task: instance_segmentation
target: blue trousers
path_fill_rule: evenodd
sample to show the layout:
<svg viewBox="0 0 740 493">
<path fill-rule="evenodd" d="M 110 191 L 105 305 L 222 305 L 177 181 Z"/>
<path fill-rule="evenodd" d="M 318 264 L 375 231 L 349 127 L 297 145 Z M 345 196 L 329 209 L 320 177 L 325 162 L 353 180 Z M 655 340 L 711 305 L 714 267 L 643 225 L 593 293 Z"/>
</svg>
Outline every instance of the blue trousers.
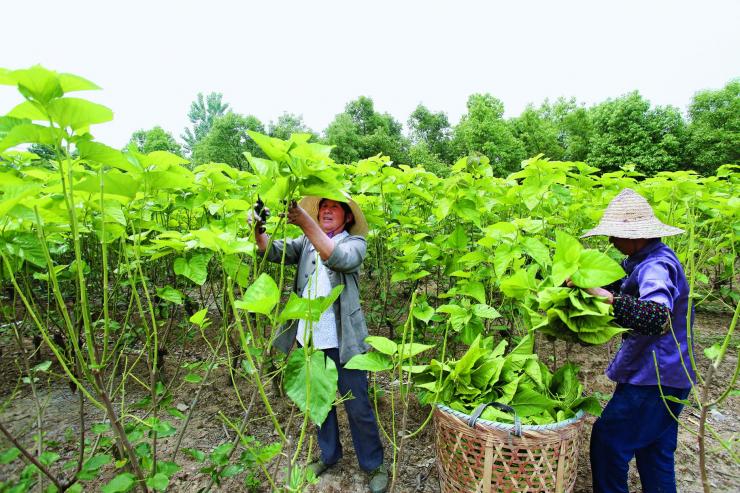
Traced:
<svg viewBox="0 0 740 493">
<path fill-rule="evenodd" d="M 644 493 L 676 493 L 674 462 L 674 454 L 677 444 L 677 423 L 666 408 L 666 402 L 676 418 L 683 408 L 683 404 L 662 400 L 658 386 L 654 385 L 642 386 L 620 383 L 600 417 L 593 426 L 590 444 L 590 456 L 594 493 L 628 493 L 628 478 L 629 462 L 635 457 Z M 690 390 L 662 386 L 663 394 L 685 399 Z"/>
<path fill-rule="evenodd" d="M 338 390 L 343 397 L 350 391 L 353 398 L 344 401 L 349 423 L 352 440 L 360 467 L 367 472 L 377 469 L 383 462 L 383 449 L 372 405 L 368 395 L 368 380 L 366 371 L 345 369 L 339 362 L 339 352 L 337 348 L 322 349 L 326 357 L 333 359 L 338 371 Z M 342 456 L 342 448 L 339 438 L 339 430 L 336 410 L 333 406 L 325 421 L 318 429 L 318 442 L 321 452 L 321 458 L 324 463 L 330 465 L 339 461 Z"/>
</svg>

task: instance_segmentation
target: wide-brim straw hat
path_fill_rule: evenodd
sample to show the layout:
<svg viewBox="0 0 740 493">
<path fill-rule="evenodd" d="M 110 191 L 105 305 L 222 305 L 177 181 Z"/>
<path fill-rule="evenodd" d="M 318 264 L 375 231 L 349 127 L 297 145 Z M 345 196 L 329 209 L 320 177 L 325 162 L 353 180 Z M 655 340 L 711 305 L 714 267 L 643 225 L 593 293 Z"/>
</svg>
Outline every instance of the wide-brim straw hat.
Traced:
<svg viewBox="0 0 740 493">
<path fill-rule="evenodd" d="M 646 199 L 632 189 L 625 188 L 608 205 L 598 225 L 581 236 L 581 238 L 599 235 L 628 239 L 648 239 L 681 234 L 685 231 L 679 228 L 667 225 L 657 219 L 652 208 Z"/>
<path fill-rule="evenodd" d="M 369 225 L 359 205 L 345 193 L 345 200 L 337 200 L 348 204 L 354 216 L 354 225 L 347 231 L 352 235 L 356 235 L 366 237 L 369 231 Z M 325 197 L 313 196 L 305 196 L 300 200 L 299 205 L 315 220 L 317 220 L 320 201 Z"/>
</svg>

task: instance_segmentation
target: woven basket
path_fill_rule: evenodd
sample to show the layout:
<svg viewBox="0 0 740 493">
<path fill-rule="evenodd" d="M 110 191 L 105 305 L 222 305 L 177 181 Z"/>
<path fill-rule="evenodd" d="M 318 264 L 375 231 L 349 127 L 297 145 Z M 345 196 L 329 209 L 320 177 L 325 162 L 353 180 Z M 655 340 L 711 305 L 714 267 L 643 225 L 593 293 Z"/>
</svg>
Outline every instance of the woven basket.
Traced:
<svg viewBox="0 0 740 493">
<path fill-rule="evenodd" d="M 533 426 L 522 426 L 516 416 L 514 425 L 478 419 L 485 406 L 480 406 L 472 416 L 438 404 L 434 411 L 434 418 L 437 465 L 442 493 L 474 492 L 479 493 L 503 492 L 510 493 L 537 492 L 569 493 L 574 489 L 577 472 L 577 463 L 584 415 L 581 410 L 574 418 L 549 425 Z M 493 406 L 513 412 L 511 408 L 494 403 Z"/>
</svg>

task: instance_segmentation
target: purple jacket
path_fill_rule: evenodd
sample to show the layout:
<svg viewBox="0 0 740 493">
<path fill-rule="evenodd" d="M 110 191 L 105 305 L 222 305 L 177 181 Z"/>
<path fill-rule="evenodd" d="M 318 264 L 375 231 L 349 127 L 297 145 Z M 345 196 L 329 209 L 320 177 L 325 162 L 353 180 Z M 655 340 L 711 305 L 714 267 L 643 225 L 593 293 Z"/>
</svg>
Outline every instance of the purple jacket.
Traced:
<svg viewBox="0 0 740 493">
<path fill-rule="evenodd" d="M 622 265 L 628 275 L 622 282 L 619 294 L 628 294 L 643 300 L 652 301 L 667 306 L 671 312 L 672 331 L 662 335 L 648 336 L 630 333 L 624 339 L 621 347 L 606 371 L 606 376 L 619 383 L 628 383 L 636 385 L 657 385 L 658 381 L 653 356 L 654 352 L 657 359 L 661 385 L 678 388 L 689 388 L 695 380 L 695 375 L 689 358 L 687 336 L 687 317 L 689 294 L 689 287 L 682 267 L 674 252 L 658 239 L 647 244 L 643 249 L 627 258 Z M 692 308 L 691 322 L 693 326 L 694 313 Z"/>
</svg>

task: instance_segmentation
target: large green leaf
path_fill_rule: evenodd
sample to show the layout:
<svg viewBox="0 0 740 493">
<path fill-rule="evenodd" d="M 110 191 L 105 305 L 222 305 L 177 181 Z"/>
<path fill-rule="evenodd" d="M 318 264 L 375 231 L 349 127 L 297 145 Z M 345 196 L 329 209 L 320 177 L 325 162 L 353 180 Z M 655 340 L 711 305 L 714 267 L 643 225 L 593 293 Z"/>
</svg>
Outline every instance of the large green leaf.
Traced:
<svg viewBox="0 0 740 493">
<path fill-rule="evenodd" d="M 517 389 L 516 393 L 511 402 L 511 406 L 515 409 L 518 415 L 524 417 L 541 413 L 544 411 L 551 411 L 558 403 L 550 399 L 528 386 L 520 384 Z"/>
<path fill-rule="evenodd" d="M 522 245 L 525 252 L 539 264 L 544 267 L 550 264 L 549 250 L 542 242 L 535 238 L 531 237 L 528 237 L 523 240 Z"/>
<path fill-rule="evenodd" d="M 597 332 L 585 332 L 583 331 L 579 332 L 578 337 L 584 342 L 591 344 L 604 344 L 617 335 L 627 331 L 627 329 L 616 327 L 606 327 Z"/>
<path fill-rule="evenodd" d="M 117 170 L 110 170 L 103 173 L 102 180 L 102 188 L 101 185 L 101 178 L 96 175 L 92 175 L 85 178 L 74 186 L 76 191 L 82 191 L 99 195 L 102 192 L 107 195 L 118 195 L 123 197 L 134 198 L 139 188 L 140 182 L 130 174 L 121 172 Z"/>
<path fill-rule="evenodd" d="M 305 353 L 305 348 L 299 348 L 291 352 L 286 365 L 284 381 L 286 393 L 302 412 L 308 412 L 311 421 L 319 427 L 324 422 L 333 404 L 337 390 L 337 369 L 332 359 L 325 356 L 323 352 L 315 350 L 307 360 Z"/>
<path fill-rule="evenodd" d="M 116 168 L 128 172 L 135 173 L 144 171 L 139 167 L 135 166 L 133 162 L 126 158 L 123 152 L 100 143 L 92 141 L 82 141 L 75 143 L 81 159 L 92 162 Z"/>
<path fill-rule="evenodd" d="M 20 92 L 26 97 L 37 100 L 42 103 L 46 103 L 52 99 L 60 97 L 64 94 L 58 75 L 54 72 L 44 68 L 39 65 L 36 65 L 27 69 L 22 69 L 5 72 L 0 79 L 0 84 L 17 85 Z"/>
<path fill-rule="evenodd" d="M 59 137 L 60 133 L 58 129 L 51 128 L 29 123 L 25 123 L 12 127 L 0 142 L 0 152 L 16 146 L 20 144 L 31 143 L 50 145 L 54 145 Z"/>
<path fill-rule="evenodd" d="M 418 343 L 407 343 L 403 345 L 399 345 L 399 355 L 401 359 L 406 359 L 417 355 L 422 352 L 426 351 L 435 347 L 434 345 L 430 345 Z"/>
<path fill-rule="evenodd" d="M 365 338 L 365 342 L 381 353 L 388 355 L 392 355 L 397 352 L 398 348 L 397 344 L 389 339 L 381 336 L 369 336 Z"/>
<path fill-rule="evenodd" d="M 37 236 L 31 233 L 17 233 L 7 239 L 0 238 L 0 246 L 6 253 L 41 267 L 47 267 L 46 259 L 42 245 Z"/>
<path fill-rule="evenodd" d="M 578 269 L 573 273 L 571 278 L 574 284 L 582 288 L 601 287 L 609 284 L 624 277 L 626 274 L 620 265 L 605 254 L 597 250 L 589 249 L 582 251 L 578 263 Z"/>
<path fill-rule="evenodd" d="M 325 297 L 318 297 L 314 299 L 299 297 L 294 293 L 291 293 L 290 297 L 279 317 L 279 322 L 284 322 L 288 320 L 294 320 L 301 319 L 318 322 L 321 316 L 334 302 L 339 296 L 344 287 L 342 284 L 332 289 L 329 295 Z"/>
<path fill-rule="evenodd" d="M 207 267 L 212 255 L 210 254 L 200 254 L 194 255 L 189 259 L 181 257 L 174 260 L 174 270 L 175 274 L 184 276 L 199 285 L 203 285 L 206 281 L 208 272 Z"/>
<path fill-rule="evenodd" d="M 257 279 L 246 291 L 242 300 L 237 301 L 235 304 L 236 308 L 244 309 L 250 312 L 260 313 L 268 316 L 280 299 L 280 293 L 277 285 L 273 279 L 267 273 L 262 273 Z"/>
<path fill-rule="evenodd" d="M 368 352 L 370 353 L 358 354 L 351 358 L 345 365 L 345 369 L 351 369 L 375 372 L 389 370 L 393 368 L 393 363 L 388 355 L 376 352 Z"/>
<path fill-rule="evenodd" d="M 130 473 L 123 473 L 116 476 L 109 482 L 101 487 L 102 493 L 124 493 L 130 490 L 134 486 L 135 482 L 135 476 Z"/>
<path fill-rule="evenodd" d="M 551 281 L 554 286 L 559 286 L 578 269 L 579 260 L 583 248 L 577 239 L 561 231 L 556 231 L 556 245 L 551 274 Z"/>
<path fill-rule="evenodd" d="M 43 110 L 35 103 L 28 101 L 19 104 L 9 112 L 8 116 L 19 118 L 24 118 L 35 121 L 47 121 L 49 116 L 55 124 L 64 127 L 68 127 L 77 130 L 88 127 L 93 124 L 104 123 L 113 120 L 113 112 L 107 107 L 87 100 L 76 98 L 62 98 L 53 99 L 46 103 Z"/>
<path fill-rule="evenodd" d="M 161 298 L 179 305 L 183 303 L 184 296 L 180 291 L 168 285 L 162 288 L 157 288 L 157 295 Z"/>
</svg>

